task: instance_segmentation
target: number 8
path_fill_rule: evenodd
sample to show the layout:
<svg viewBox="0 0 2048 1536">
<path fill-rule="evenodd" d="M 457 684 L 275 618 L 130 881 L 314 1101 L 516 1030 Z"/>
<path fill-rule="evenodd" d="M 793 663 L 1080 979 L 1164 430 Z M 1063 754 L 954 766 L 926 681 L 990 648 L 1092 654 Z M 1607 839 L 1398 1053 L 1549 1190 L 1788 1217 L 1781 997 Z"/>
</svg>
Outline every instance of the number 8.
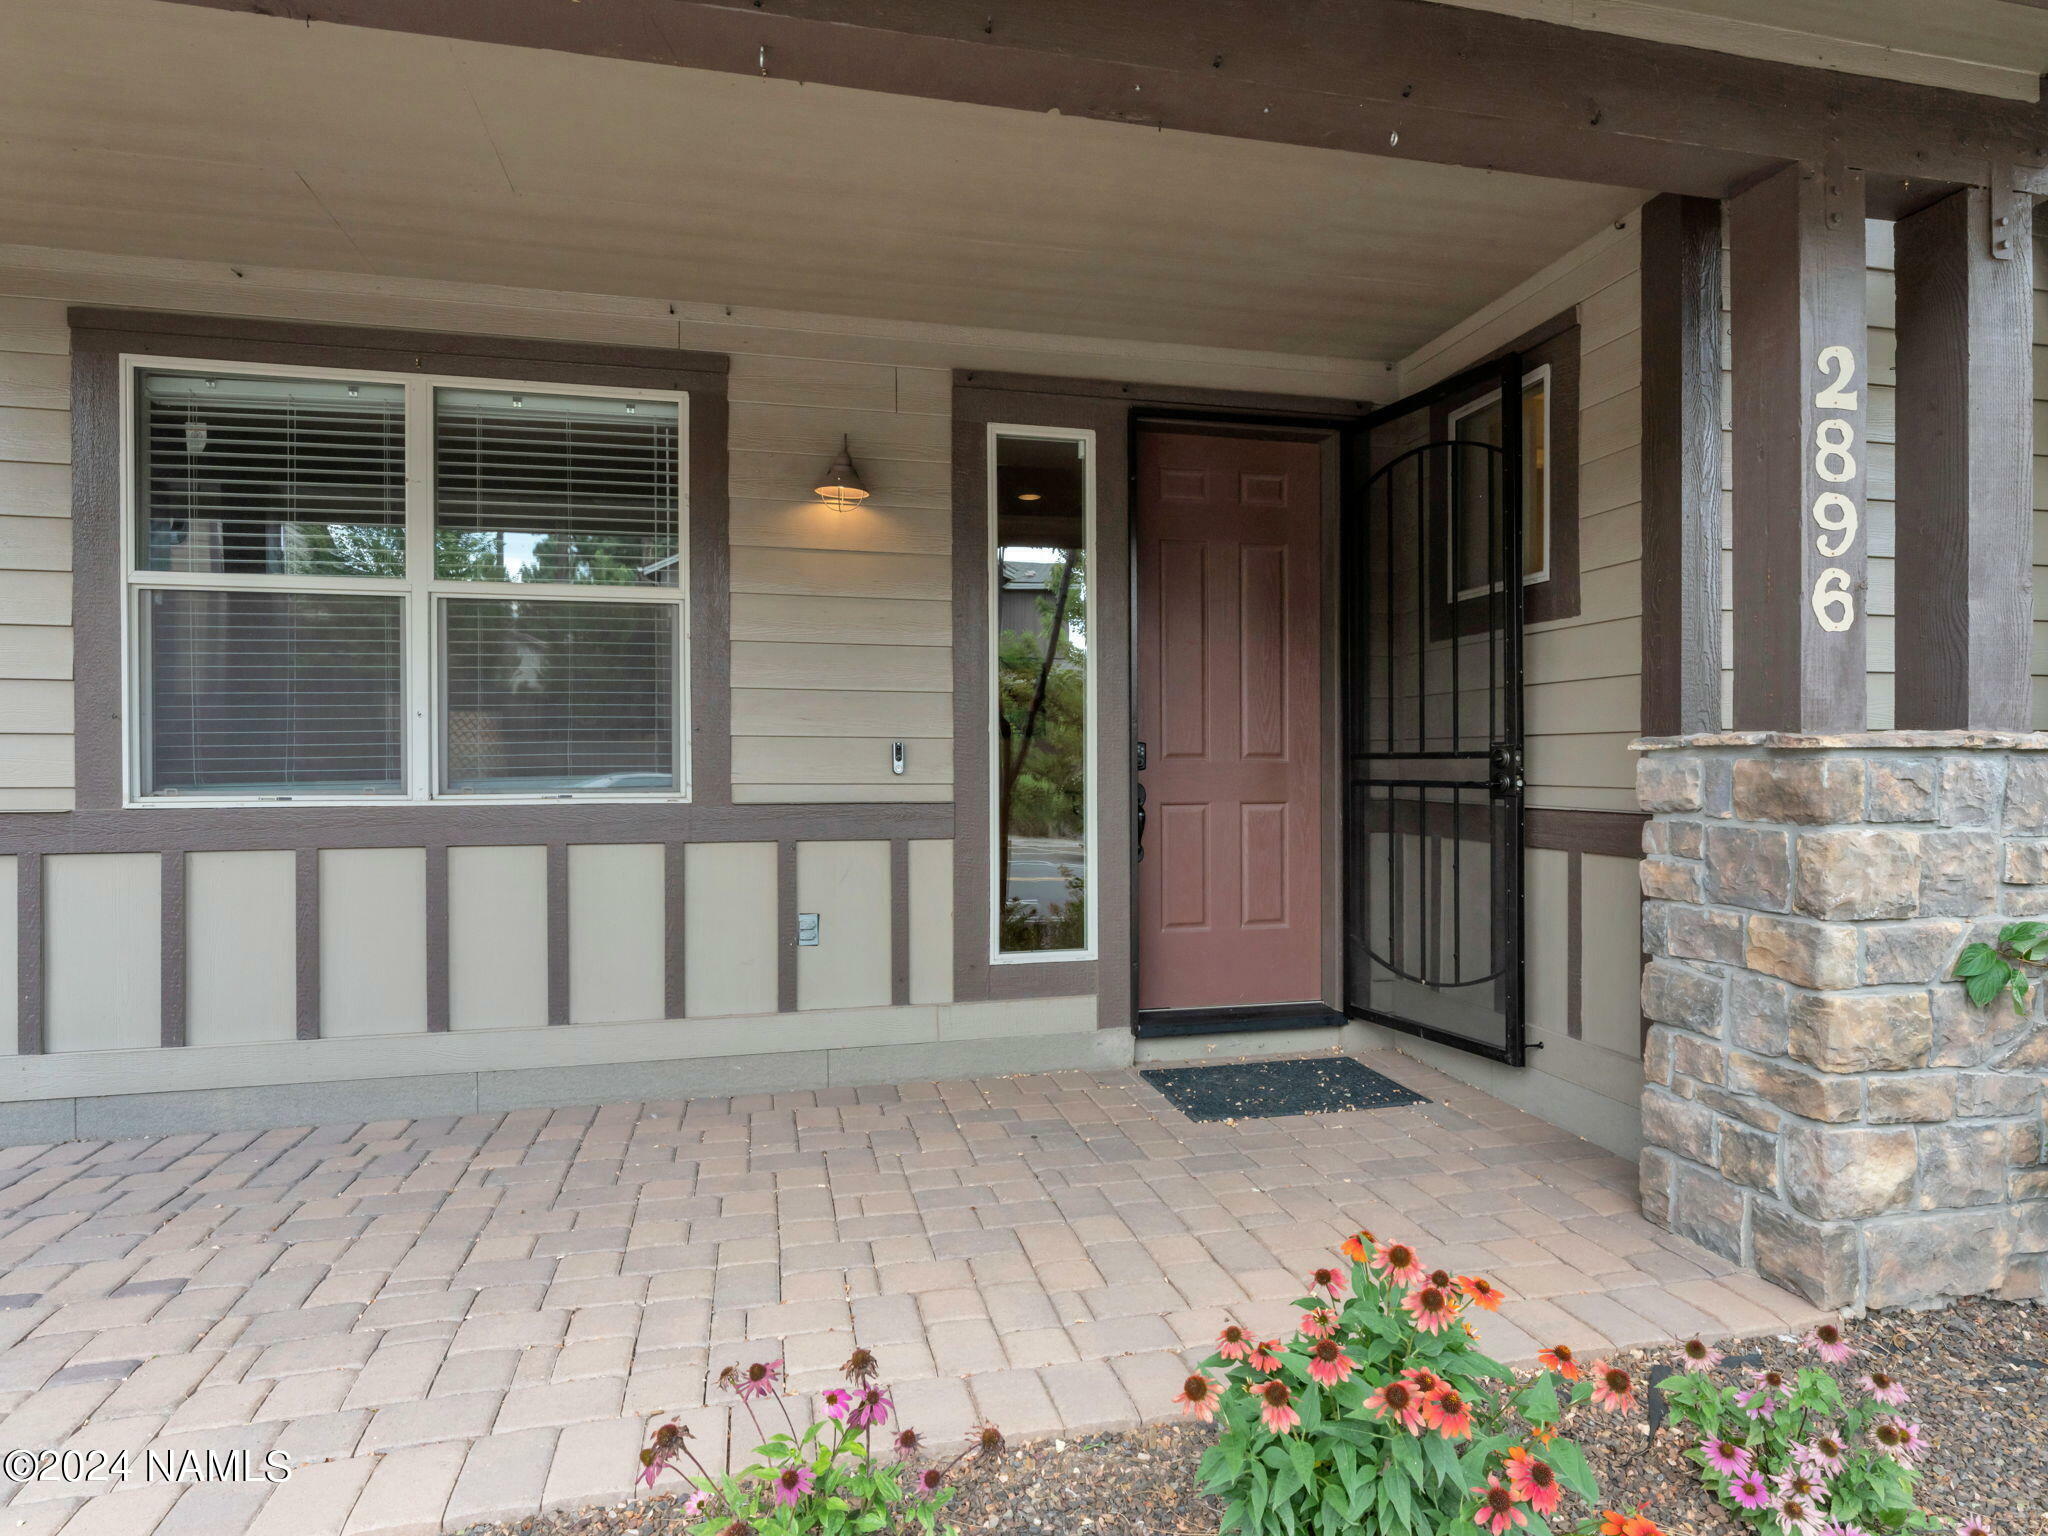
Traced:
<svg viewBox="0 0 2048 1536">
<path fill-rule="evenodd" d="M 1822 480 L 1835 484 L 1851 481 L 1856 475 L 1856 461 L 1850 451 L 1855 441 L 1854 429 L 1841 418 L 1827 418 L 1818 423 L 1815 432 L 1816 450 L 1815 463 L 1816 472 Z"/>
</svg>

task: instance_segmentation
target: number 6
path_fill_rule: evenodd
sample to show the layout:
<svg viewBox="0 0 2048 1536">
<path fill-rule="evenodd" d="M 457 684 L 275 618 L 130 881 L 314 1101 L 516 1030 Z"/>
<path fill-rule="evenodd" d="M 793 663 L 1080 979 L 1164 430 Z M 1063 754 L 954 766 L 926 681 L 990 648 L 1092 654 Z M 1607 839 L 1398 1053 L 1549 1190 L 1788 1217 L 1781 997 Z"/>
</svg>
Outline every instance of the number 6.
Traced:
<svg viewBox="0 0 2048 1536">
<path fill-rule="evenodd" d="M 1849 574 L 1840 568 L 1828 567 L 1820 573 L 1812 592 L 1811 605 L 1821 629 L 1830 632 L 1841 632 L 1850 628 L 1855 618 L 1853 597 L 1849 589 Z"/>
</svg>

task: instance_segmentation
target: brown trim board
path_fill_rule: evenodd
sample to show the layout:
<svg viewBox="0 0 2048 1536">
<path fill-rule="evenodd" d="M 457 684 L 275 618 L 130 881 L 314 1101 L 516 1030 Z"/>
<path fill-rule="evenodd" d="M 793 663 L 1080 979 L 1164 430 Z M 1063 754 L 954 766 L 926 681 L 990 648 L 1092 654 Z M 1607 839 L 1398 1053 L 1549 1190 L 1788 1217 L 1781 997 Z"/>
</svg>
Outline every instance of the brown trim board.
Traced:
<svg viewBox="0 0 2048 1536">
<path fill-rule="evenodd" d="M 1642 858 L 1642 829 L 1648 818 L 1644 813 L 1546 808 L 1527 808 L 1524 813 L 1524 848 L 1624 858 Z"/>
<path fill-rule="evenodd" d="M 970 9 L 951 0 L 778 0 L 774 8 L 715 0 L 274 0 L 178 0 L 216 10 L 258 13 L 302 26 L 341 24 L 1088 118 L 1153 130 L 1172 129 L 1720 198 L 1784 160 L 1821 159 L 1833 145 L 1904 199 L 1981 183 L 1993 154 L 2042 164 L 2048 132 L 2040 106 L 1409 0 L 1273 0 L 1257 7 L 1221 0 L 991 0 Z"/>
</svg>

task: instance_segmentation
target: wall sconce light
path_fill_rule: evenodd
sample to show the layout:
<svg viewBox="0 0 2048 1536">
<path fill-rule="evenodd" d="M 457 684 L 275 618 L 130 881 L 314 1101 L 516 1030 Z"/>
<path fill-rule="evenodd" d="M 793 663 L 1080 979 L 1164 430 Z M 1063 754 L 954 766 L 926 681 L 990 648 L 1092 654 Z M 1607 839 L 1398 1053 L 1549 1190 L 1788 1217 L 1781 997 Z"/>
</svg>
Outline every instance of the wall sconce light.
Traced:
<svg viewBox="0 0 2048 1536">
<path fill-rule="evenodd" d="M 841 505 L 867 499 L 870 493 L 865 486 L 850 456 L 850 440 L 843 436 L 841 450 L 815 488 L 815 494 L 821 498 Z"/>
</svg>

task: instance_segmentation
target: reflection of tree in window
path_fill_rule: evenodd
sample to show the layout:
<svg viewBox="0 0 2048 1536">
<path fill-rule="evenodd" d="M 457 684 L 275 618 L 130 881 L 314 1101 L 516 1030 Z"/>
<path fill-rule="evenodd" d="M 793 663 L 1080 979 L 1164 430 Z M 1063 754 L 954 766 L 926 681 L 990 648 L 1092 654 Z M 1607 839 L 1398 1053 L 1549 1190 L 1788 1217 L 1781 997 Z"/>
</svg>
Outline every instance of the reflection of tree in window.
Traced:
<svg viewBox="0 0 2048 1536">
<path fill-rule="evenodd" d="M 1085 486 L 1082 445 L 1072 440 L 1001 439 L 998 446 L 997 479 L 996 703 L 999 752 L 996 767 L 1001 888 L 999 947 L 1004 953 L 1079 950 L 1087 945 L 1087 596 Z"/>
</svg>

